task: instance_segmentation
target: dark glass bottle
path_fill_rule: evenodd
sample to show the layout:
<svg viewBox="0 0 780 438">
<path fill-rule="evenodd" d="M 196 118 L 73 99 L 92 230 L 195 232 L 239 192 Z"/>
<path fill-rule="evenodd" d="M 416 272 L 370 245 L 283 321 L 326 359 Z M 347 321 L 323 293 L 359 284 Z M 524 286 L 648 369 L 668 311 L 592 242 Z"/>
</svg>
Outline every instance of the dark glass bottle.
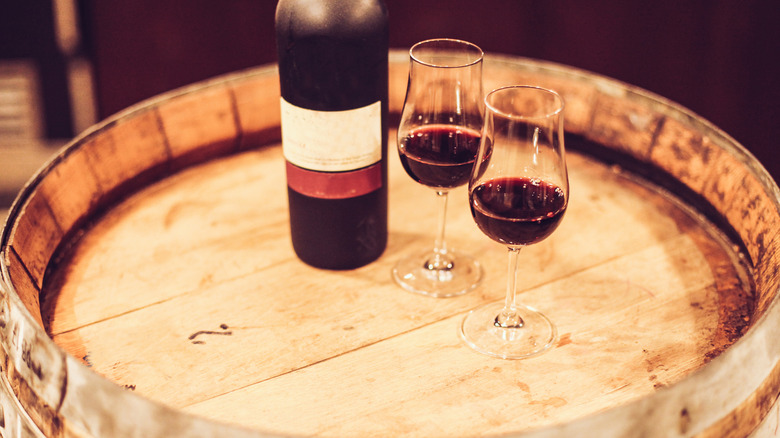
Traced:
<svg viewBox="0 0 780 438">
<path fill-rule="evenodd" d="M 292 242 L 297 256 L 311 266 L 330 269 L 351 269 L 370 263 L 379 257 L 386 247 L 387 231 L 388 14 L 383 0 L 279 0 L 276 11 L 276 34 L 281 92 L 282 140 L 287 169 L 288 196 Z"/>
</svg>

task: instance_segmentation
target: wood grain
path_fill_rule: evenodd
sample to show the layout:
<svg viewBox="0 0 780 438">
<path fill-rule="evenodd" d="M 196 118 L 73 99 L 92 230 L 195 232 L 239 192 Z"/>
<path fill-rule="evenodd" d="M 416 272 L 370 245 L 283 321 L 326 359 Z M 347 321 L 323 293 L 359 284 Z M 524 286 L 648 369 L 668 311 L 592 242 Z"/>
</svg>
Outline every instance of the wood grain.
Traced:
<svg viewBox="0 0 780 438">
<path fill-rule="evenodd" d="M 567 421 L 640 397 L 683 379 L 732 341 L 719 338 L 719 291 L 714 266 L 731 258 L 725 246 L 697 246 L 697 241 L 712 242 L 712 230 L 683 212 L 663 196 L 579 154 L 570 153 L 572 196 L 564 224 L 547 242 L 524 250 L 521 257 L 522 300 L 541 308 L 557 322 L 561 336 L 554 351 L 525 362 L 508 362 L 480 356 L 459 343 L 455 327 L 466 312 L 483 302 L 502 298 L 505 275 L 505 250 L 479 233 L 469 214 L 463 189 L 453 193 L 448 224 L 451 245 L 473 252 L 484 263 L 488 278 L 482 288 L 462 298 L 439 300 L 408 294 L 392 283 L 388 272 L 401 253 L 431 244 L 435 218 L 429 190 L 415 184 L 402 170 L 396 155 L 391 158 L 391 236 L 389 248 L 378 262 L 352 272 L 315 271 L 296 259 L 290 247 L 280 146 L 273 145 L 195 167 L 142 191 L 115 208 L 83 236 L 44 293 L 54 299 L 44 306 L 53 340 L 104 376 L 149 398 L 189 412 L 262 430 L 332 436 L 366 436 L 390 430 L 406 436 L 459 435 L 511 432 Z"/>
<path fill-rule="evenodd" d="M 506 250 L 480 233 L 468 212 L 464 187 L 452 192 L 448 222 L 448 244 L 476 255 L 486 269 L 486 282 L 471 294 L 451 299 L 433 299 L 407 293 L 391 282 L 390 268 L 401 255 L 432 245 L 436 214 L 431 191 L 414 183 L 401 168 L 390 133 L 390 240 L 379 261 L 352 271 L 318 271 L 299 262 L 290 247 L 283 162 L 279 141 L 278 78 L 272 65 L 172 91 L 126 110 L 73 140 L 30 182 L 11 209 L 0 247 L 0 381 L 0 401 L 5 413 L 4 435 L 35 429 L 50 437 L 140 436 L 257 437 L 270 434 L 340 436 L 463 436 L 510 433 L 534 438 L 569 437 L 589 430 L 602 436 L 719 436 L 776 435 L 779 349 L 780 190 L 746 151 L 717 129 L 684 110 L 636 88 L 564 66 L 490 54 L 485 65 L 486 89 L 519 82 L 554 88 L 565 97 L 572 198 L 562 225 L 549 239 L 521 252 L 521 300 L 544 310 L 558 325 L 559 337 L 552 351 L 527 361 L 504 361 L 481 356 L 462 345 L 455 330 L 462 316 L 482 303 L 503 299 Z M 408 58 L 391 53 L 390 110 L 396 116 L 403 102 Z"/>
</svg>

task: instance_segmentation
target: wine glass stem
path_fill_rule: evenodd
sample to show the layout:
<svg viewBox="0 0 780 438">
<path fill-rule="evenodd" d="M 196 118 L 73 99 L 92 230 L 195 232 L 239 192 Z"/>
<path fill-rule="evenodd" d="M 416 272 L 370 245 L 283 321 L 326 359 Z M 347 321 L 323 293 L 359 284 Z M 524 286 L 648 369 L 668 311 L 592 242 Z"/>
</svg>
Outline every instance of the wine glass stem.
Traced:
<svg viewBox="0 0 780 438">
<path fill-rule="evenodd" d="M 448 191 L 436 191 L 438 201 L 440 205 L 439 209 L 438 228 L 435 242 L 434 243 L 434 253 L 441 255 L 446 254 L 445 231 L 446 217 L 448 202 Z"/>
<path fill-rule="evenodd" d="M 524 323 L 523 319 L 519 316 L 516 310 L 516 285 L 517 273 L 518 257 L 521 247 L 508 247 L 508 254 L 507 288 L 504 308 L 499 315 L 496 316 L 494 323 L 495 326 L 505 328 L 519 328 L 523 327 Z"/>
<path fill-rule="evenodd" d="M 431 272 L 444 273 L 451 271 L 454 267 L 452 258 L 448 256 L 445 240 L 445 228 L 448 199 L 448 191 L 436 191 L 437 197 L 439 204 L 439 215 L 437 235 L 434 244 L 433 257 L 425 261 L 424 267 Z"/>
</svg>

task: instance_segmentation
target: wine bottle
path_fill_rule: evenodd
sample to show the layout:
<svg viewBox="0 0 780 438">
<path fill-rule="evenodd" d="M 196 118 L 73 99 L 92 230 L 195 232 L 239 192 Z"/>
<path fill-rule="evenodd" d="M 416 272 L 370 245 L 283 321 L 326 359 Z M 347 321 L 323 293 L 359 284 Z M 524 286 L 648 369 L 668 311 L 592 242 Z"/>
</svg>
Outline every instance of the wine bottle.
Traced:
<svg viewBox="0 0 780 438">
<path fill-rule="evenodd" d="M 377 260 L 386 247 L 387 231 L 388 12 L 383 0 L 280 0 L 276 8 L 275 25 L 281 95 L 282 146 L 286 163 L 290 225 L 293 248 L 302 261 L 315 267 L 329 269 L 353 269 Z"/>
</svg>

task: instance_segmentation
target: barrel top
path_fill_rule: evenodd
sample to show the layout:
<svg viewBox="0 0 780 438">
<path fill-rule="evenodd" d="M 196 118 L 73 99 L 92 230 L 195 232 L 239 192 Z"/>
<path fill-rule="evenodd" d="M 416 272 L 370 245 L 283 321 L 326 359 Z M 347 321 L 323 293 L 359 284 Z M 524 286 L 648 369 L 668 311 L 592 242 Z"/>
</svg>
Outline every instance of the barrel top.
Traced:
<svg viewBox="0 0 780 438">
<path fill-rule="evenodd" d="M 181 428 L 183 436 L 348 436 L 382 434 L 414 436 L 515 434 L 528 437 L 571 436 L 582 430 L 599 431 L 601 436 L 717 436 L 720 430 L 735 428 L 745 437 L 767 413 L 780 392 L 780 277 L 780 190 L 759 162 L 727 134 L 681 106 L 631 85 L 559 64 L 487 53 L 484 72 L 486 90 L 515 82 L 542 85 L 560 92 L 567 101 L 566 132 L 572 195 L 566 218 L 550 239 L 521 252 L 522 301 L 542 309 L 558 324 L 560 337 L 551 352 L 526 361 L 503 361 L 476 354 L 458 340 L 456 326 L 463 314 L 484 302 L 502 299 L 505 282 L 505 252 L 479 232 L 469 215 L 464 187 L 451 193 L 447 241 L 476 255 L 486 270 L 486 283 L 473 293 L 454 299 L 433 299 L 404 292 L 391 281 L 390 268 L 403 253 L 430 245 L 435 221 L 431 191 L 417 185 L 403 172 L 390 134 L 390 242 L 379 261 L 354 271 L 319 271 L 297 261 L 289 243 L 283 158 L 279 142 L 279 92 L 276 66 L 262 66 L 189 86 L 146 100 L 100 123 L 69 143 L 29 181 L 13 205 L 0 239 L 1 347 L 9 360 L 1 400 L 15 399 L 26 412 L 19 420 L 49 436 L 166 435 L 167 427 Z M 403 102 L 408 64 L 407 51 L 391 52 L 390 109 L 396 118 Z"/>
</svg>

